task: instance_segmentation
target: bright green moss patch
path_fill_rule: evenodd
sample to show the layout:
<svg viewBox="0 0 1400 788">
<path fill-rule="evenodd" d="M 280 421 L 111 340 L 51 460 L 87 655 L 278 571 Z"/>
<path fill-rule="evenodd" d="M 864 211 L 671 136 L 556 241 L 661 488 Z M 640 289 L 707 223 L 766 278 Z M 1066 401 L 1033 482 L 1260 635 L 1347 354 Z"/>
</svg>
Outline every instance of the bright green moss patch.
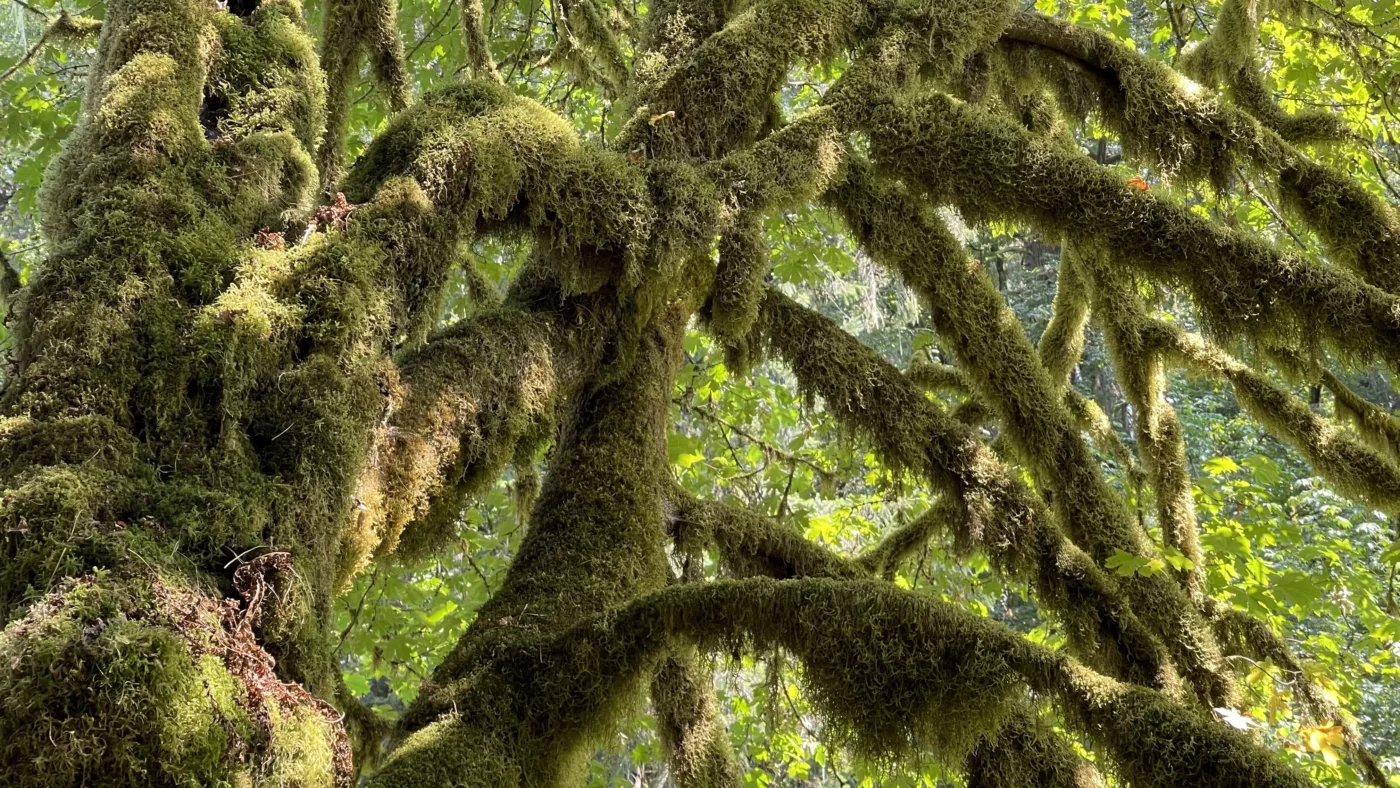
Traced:
<svg viewBox="0 0 1400 788">
<path fill-rule="evenodd" d="M 346 785 L 348 763 L 336 753 L 343 748 L 337 726 L 302 690 L 300 697 L 271 674 L 271 660 L 234 627 L 239 613 L 225 609 L 192 588 L 153 577 L 105 575 L 67 582 L 0 632 L 0 653 L 8 669 L 0 676 L 0 757 L 9 786 L 125 786 L 137 775 L 149 786 L 244 785 L 266 782 L 298 788 Z"/>
</svg>

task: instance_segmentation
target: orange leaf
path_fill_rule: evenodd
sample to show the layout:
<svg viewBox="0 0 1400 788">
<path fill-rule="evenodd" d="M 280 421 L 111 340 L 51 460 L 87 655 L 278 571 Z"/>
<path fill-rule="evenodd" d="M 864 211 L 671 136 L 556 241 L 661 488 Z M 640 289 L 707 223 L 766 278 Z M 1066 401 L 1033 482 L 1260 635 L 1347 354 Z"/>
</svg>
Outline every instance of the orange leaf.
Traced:
<svg viewBox="0 0 1400 788">
<path fill-rule="evenodd" d="M 1143 191 L 1147 191 L 1150 187 L 1142 177 L 1135 177 L 1127 181 L 1127 186 Z"/>
<path fill-rule="evenodd" d="M 654 127 L 660 121 L 664 119 L 674 119 L 676 116 L 676 112 L 672 110 L 664 113 L 651 116 L 648 124 Z"/>
</svg>

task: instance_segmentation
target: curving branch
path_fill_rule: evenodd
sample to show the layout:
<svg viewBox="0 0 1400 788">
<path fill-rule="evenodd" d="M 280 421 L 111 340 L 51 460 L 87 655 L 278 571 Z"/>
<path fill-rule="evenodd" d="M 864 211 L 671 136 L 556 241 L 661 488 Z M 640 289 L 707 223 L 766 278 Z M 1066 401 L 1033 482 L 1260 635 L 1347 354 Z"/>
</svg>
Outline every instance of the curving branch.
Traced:
<svg viewBox="0 0 1400 788">
<path fill-rule="evenodd" d="M 1321 338 L 1347 357 L 1400 363 L 1400 300 L 1338 269 L 1305 261 L 1237 231 L 1219 228 L 1154 194 L 1129 187 L 1119 175 L 1054 142 L 1040 140 L 1022 128 L 946 96 L 932 95 L 880 104 L 868 126 L 875 161 L 910 177 L 940 202 L 954 203 L 970 219 L 1008 218 L 1027 222 L 1050 234 L 1065 234 L 1120 251 L 1119 259 L 1155 280 L 1185 286 L 1207 328 L 1214 337 L 1268 340 L 1302 348 Z"/>
<path fill-rule="evenodd" d="M 1016 15 L 1004 38 L 1068 58 L 1083 71 L 1053 82 L 1072 104 L 1074 94 L 1096 94 L 1109 120 L 1131 152 L 1171 173 L 1193 177 L 1208 176 L 1219 185 L 1233 180 L 1238 167 L 1244 163 L 1276 176 L 1285 206 L 1295 212 L 1331 246 L 1336 261 L 1349 266 L 1367 282 L 1393 294 L 1400 291 L 1400 222 L 1393 208 L 1344 175 L 1305 156 L 1260 121 L 1297 123 L 1306 128 L 1319 125 L 1314 118 L 1281 118 L 1266 110 L 1257 120 L 1250 101 L 1237 108 L 1188 83 L 1164 65 L 1151 62 L 1106 35 L 1059 20 L 1027 13 Z M 1221 55 L 1218 44 L 1208 44 L 1185 64 L 1215 70 Z M 1227 3 L 1227 15 L 1241 16 L 1248 0 Z M 1228 23 L 1222 36 L 1239 41 L 1243 31 L 1230 31 Z M 1236 52 L 1225 59 L 1237 61 L 1246 54 Z"/>
<path fill-rule="evenodd" d="M 782 647 L 803 661 L 809 696 L 827 721 L 827 731 L 865 753 L 885 757 L 924 747 L 950 759 L 969 752 L 987 731 L 995 730 L 1029 689 L 1053 700 L 1071 723 L 1105 751 L 1125 779 L 1142 786 L 1198 785 L 1213 788 L 1302 788 L 1310 783 L 1241 735 L 1200 711 L 1177 705 L 1157 692 L 1097 675 L 1065 655 L 1026 641 L 1004 626 L 943 603 L 874 581 L 752 579 L 703 584 L 681 584 L 650 594 L 606 615 L 590 618 L 564 634 L 502 650 L 489 661 L 492 669 L 453 689 L 458 712 L 408 739 L 370 783 L 377 788 L 449 785 L 464 766 L 465 742 L 479 742 L 470 751 L 488 770 L 475 772 L 504 786 L 521 784 L 530 763 L 507 758 L 497 766 L 485 758 L 505 755 L 504 743 L 478 738 L 482 715 L 515 714 L 527 731 L 542 731 L 567 718 L 594 729 L 616 711 L 606 694 L 642 675 L 676 643 L 695 643 L 705 650 Z M 559 676 L 547 692 L 528 677 Z"/>
<path fill-rule="evenodd" d="M 878 180 L 868 168 L 851 164 L 846 182 L 831 196 L 856 237 L 878 262 L 896 272 L 931 305 L 935 327 L 952 349 L 977 390 L 1005 426 L 1010 441 L 1027 460 L 1036 479 L 1051 491 L 1055 516 L 1074 540 L 1101 564 L 1118 550 L 1138 555 L 1153 555 L 1155 547 L 1102 475 L 1063 404 L 1064 399 L 1050 379 L 1020 325 L 976 261 L 971 260 L 929 207 L 895 183 Z M 1234 692 L 1233 677 L 1191 600 L 1169 578 L 1160 576 L 1125 580 L 1123 589 L 1133 609 L 1169 649 L 1175 662 L 1200 698 L 1213 706 L 1229 704 Z"/>
</svg>

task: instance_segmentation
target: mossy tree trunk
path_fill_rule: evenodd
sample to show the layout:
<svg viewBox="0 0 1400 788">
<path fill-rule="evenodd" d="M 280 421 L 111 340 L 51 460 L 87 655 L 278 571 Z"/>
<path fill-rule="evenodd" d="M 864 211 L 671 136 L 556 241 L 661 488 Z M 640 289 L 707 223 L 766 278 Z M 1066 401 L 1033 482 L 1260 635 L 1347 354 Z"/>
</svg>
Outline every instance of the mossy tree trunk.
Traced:
<svg viewBox="0 0 1400 788">
<path fill-rule="evenodd" d="M 582 142 L 567 122 L 501 84 L 476 1 L 462 3 L 474 79 L 410 100 L 392 1 L 327 0 L 320 57 L 294 0 L 216 5 L 202 0 L 114 0 L 107 9 L 80 127 L 47 177 L 43 219 L 50 255 L 15 302 L 16 364 L 1 397 L 0 783 L 17 786 L 350 785 L 386 736 L 341 685 L 327 627 L 335 596 L 373 559 L 439 549 L 473 495 L 550 443 L 549 470 L 509 574 L 397 728 L 373 786 L 567 786 L 622 710 L 649 691 L 676 780 L 686 788 L 738 785 L 701 653 L 779 647 L 799 658 L 833 737 L 878 758 L 932 750 L 979 786 L 1092 786 L 1102 777 L 1041 714 L 1049 704 L 1122 780 L 1136 786 L 1302 786 L 1308 782 L 1210 714 L 1236 700 L 1229 650 L 1293 662 L 1268 629 L 1207 599 L 1197 572 L 1120 579 L 1104 568 L 1117 551 L 1152 557 L 1158 549 L 1095 464 L 1081 433 L 1103 419 L 1066 389 L 1090 311 L 1103 322 L 1141 424 L 1145 463 L 1172 546 L 1200 562 L 1179 430 L 1161 391 L 1161 367 L 1175 362 L 1227 378 L 1264 423 L 1298 445 L 1340 488 L 1389 507 L 1400 503 L 1400 473 L 1390 456 L 1327 432 L 1318 417 L 1217 348 L 1153 321 L 1131 277 L 1173 282 L 1192 294 L 1213 338 L 1400 363 L 1400 311 L 1393 213 L 1342 176 L 1305 158 L 1292 143 L 1328 129 L 1279 115 L 1245 79 L 1254 48 L 1216 44 L 1198 66 L 1238 98 L 1222 104 L 1185 92 L 1175 74 L 1102 37 L 989 0 L 930 3 L 883 0 L 660 0 L 622 41 L 601 0 L 568 2 L 568 64 L 635 114 L 608 148 Z M 934 510 L 856 562 L 831 554 L 777 522 L 683 494 L 670 481 L 664 444 L 684 333 L 694 316 L 743 363 L 780 360 L 888 465 L 941 494 Z M 923 296 L 959 368 L 937 379 L 962 388 L 1008 437 L 993 448 L 874 352 L 766 283 L 763 216 L 818 200 L 836 208 L 866 252 Z M 1350 269 L 1303 262 L 1142 190 L 1073 149 L 1062 109 L 1098 105 L 1133 157 L 1183 178 L 1217 180 L 1243 165 L 1274 178 Z M 1055 324 L 1037 354 L 981 269 L 946 230 L 935 209 L 947 203 L 973 218 L 1013 218 L 1095 251 L 1061 287 Z M 998 625 L 879 580 L 940 530 L 1030 587 L 1071 636 L 1067 651 L 1048 650 Z M 457 325 L 434 329 L 459 243 L 491 235 L 529 239 L 532 254 L 504 299 Z M 365 57 L 399 112 L 358 162 L 344 169 L 349 81 Z M 793 65 L 850 58 L 819 106 L 786 120 L 774 97 Z M 732 580 L 676 576 L 667 555 L 712 551 Z M 1372 780 L 1384 780 L 1350 730 L 1353 755 Z M 1234 34 L 1253 35 L 1253 9 L 1234 9 Z M 1336 714 L 1317 693 L 1314 714 Z"/>
</svg>

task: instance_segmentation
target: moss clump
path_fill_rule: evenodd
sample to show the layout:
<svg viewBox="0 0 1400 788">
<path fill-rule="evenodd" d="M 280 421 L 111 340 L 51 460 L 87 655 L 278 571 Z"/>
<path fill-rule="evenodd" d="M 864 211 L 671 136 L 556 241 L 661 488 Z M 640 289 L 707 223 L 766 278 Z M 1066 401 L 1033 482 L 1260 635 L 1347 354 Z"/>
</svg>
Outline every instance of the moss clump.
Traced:
<svg viewBox="0 0 1400 788">
<path fill-rule="evenodd" d="M 744 339 L 757 317 L 763 292 L 763 280 L 769 269 L 769 252 L 760 221 L 750 220 L 721 236 L 719 247 L 719 259 L 710 305 L 709 326 L 718 338 L 730 344 L 736 344 Z"/>
<path fill-rule="evenodd" d="M 1069 388 L 1073 371 L 1078 364 L 1084 348 L 1084 331 L 1088 323 L 1090 303 L 1083 272 L 1077 263 L 1072 245 L 1065 243 L 1057 273 L 1052 315 L 1041 337 L 1037 348 L 1038 354 L 1053 383 L 1062 388 Z"/>
<path fill-rule="evenodd" d="M 462 497 L 479 491 L 499 475 L 524 439 L 539 434 L 552 415 L 556 381 L 550 332 L 540 320 L 512 309 L 483 312 L 434 336 L 424 346 L 399 360 L 401 397 L 386 425 L 378 460 L 356 494 L 366 509 L 363 538 L 383 553 L 393 552 L 403 533 L 403 549 L 410 554 L 424 554 L 442 539 L 428 524 L 451 525 L 459 509 L 449 504 L 447 516 L 429 517 L 436 498 L 459 504 Z"/>
<path fill-rule="evenodd" d="M 0 676 L 0 771 L 15 788 L 46 786 L 125 786 L 138 776 L 151 786 L 236 785 L 265 782 L 300 788 L 327 788 L 348 785 L 349 773 L 337 722 L 306 695 L 290 692 L 271 674 L 269 658 L 231 627 L 237 616 L 187 585 L 155 577 L 107 574 L 68 582 L 0 632 L 0 653 L 7 668 Z"/>
<path fill-rule="evenodd" d="M 1177 64 L 1177 68 L 1211 89 L 1223 83 L 1232 101 L 1291 142 L 1300 143 L 1327 141 L 1345 138 L 1349 133 L 1344 123 L 1335 115 L 1321 111 L 1312 111 L 1291 115 L 1281 109 L 1258 61 L 1258 0 L 1230 0 L 1222 4 L 1214 29 L 1206 40 L 1183 53 Z"/>
</svg>

